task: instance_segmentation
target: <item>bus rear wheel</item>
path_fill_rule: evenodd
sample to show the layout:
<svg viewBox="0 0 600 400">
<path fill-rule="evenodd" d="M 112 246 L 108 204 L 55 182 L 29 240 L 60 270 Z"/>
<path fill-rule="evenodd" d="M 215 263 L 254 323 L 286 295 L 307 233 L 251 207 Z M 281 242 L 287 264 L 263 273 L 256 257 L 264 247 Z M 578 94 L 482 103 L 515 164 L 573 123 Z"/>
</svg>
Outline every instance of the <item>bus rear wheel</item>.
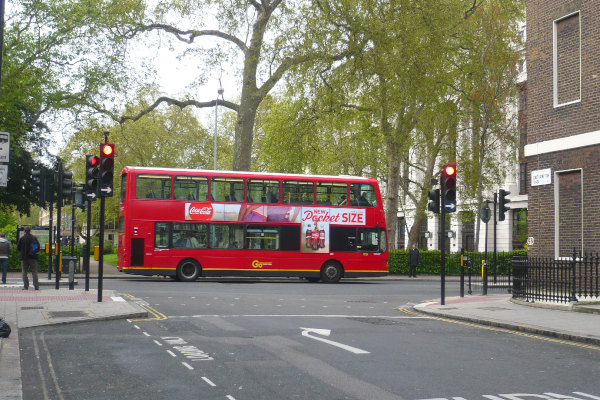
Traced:
<svg viewBox="0 0 600 400">
<path fill-rule="evenodd" d="M 321 271 L 321 280 L 326 283 L 334 283 L 339 281 L 342 276 L 343 272 L 343 268 L 338 262 L 334 261 L 328 261 L 322 266 Z"/>
<path fill-rule="evenodd" d="M 199 276 L 201 271 L 201 267 L 197 261 L 190 259 L 186 259 L 181 262 L 178 266 L 176 272 L 176 276 L 178 280 L 186 282 L 191 282 L 196 280 Z"/>
</svg>

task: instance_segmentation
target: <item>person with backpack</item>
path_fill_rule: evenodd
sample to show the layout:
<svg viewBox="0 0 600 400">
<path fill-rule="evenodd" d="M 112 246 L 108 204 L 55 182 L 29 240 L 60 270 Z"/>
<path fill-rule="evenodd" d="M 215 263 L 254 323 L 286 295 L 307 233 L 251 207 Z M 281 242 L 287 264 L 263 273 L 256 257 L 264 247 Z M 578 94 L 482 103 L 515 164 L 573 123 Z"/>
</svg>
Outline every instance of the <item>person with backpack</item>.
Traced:
<svg viewBox="0 0 600 400">
<path fill-rule="evenodd" d="M 28 273 L 28 269 L 32 272 L 34 289 L 39 291 L 38 270 L 38 253 L 40 249 L 40 245 L 36 237 L 31 234 L 31 227 L 24 227 L 24 235 L 19 240 L 17 244 L 17 250 L 21 253 L 22 275 L 24 285 L 23 290 L 28 290 L 29 286 Z"/>
<path fill-rule="evenodd" d="M 8 269 L 8 259 L 11 252 L 12 248 L 10 241 L 6 239 L 5 234 L 0 232 L 0 266 L 2 269 L 2 284 L 6 284 L 6 281 Z"/>
</svg>

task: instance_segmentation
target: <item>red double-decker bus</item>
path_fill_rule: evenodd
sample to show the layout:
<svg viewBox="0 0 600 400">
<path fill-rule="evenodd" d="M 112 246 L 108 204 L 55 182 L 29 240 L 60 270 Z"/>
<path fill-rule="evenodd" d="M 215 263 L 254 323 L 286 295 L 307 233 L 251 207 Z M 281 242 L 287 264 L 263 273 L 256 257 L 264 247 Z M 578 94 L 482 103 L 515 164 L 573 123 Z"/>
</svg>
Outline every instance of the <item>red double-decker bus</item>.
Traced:
<svg viewBox="0 0 600 400">
<path fill-rule="evenodd" d="M 118 269 L 129 274 L 171 276 L 182 281 L 194 281 L 200 276 L 304 277 L 311 281 L 337 282 L 342 277 L 382 276 L 388 273 L 388 254 L 385 218 L 378 183 L 374 178 L 305 175 L 130 167 L 122 170 L 120 202 L 120 228 L 118 250 Z"/>
</svg>

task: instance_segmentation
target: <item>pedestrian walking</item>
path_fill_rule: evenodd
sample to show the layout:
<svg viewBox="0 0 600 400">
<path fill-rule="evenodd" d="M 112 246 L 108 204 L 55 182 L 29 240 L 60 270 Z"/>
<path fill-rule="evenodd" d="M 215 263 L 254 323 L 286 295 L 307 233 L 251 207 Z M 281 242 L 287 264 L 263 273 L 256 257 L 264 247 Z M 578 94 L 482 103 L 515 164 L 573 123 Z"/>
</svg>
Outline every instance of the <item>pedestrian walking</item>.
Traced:
<svg viewBox="0 0 600 400">
<path fill-rule="evenodd" d="M 8 268 L 8 259 L 11 252 L 12 248 L 10 241 L 6 239 L 4 233 L 0 233 L 0 266 L 2 269 L 2 283 L 5 285 L 7 276 Z"/>
<path fill-rule="evenodd" d="M 419 263 L 419 251 L 416 247 L 416 244 L 412 243 L 412 248 L 409 252 L 409 277 L 416 277 L 416 269 Z"/>
<path fill-rule="evenodd" d="M 28 290 L 29 286 L 28 271 L 31 270 L 33 281 L 34 289 L 39 291 L 38 270 L 38 253 L 40 249 L 40 245 L 36 237 L 31 234 L 31 227 L 24 227 L 24 235 L 19 240 L 17 244 L 17 250 L 21 253 L 22 277 L 24 285 L 23 290 Z"/>
</svg>

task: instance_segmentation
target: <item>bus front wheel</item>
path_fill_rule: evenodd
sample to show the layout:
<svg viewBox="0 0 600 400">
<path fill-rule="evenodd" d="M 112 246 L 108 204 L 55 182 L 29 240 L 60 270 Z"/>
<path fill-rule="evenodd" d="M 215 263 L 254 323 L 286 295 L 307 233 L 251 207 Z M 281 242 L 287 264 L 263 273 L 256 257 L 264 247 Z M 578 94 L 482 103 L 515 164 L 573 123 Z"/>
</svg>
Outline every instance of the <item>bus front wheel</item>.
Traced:
<svg viewBox="0 0 600 400">
<path fill-rule="evenodd" d="M 186 259 L 181 262 L 178 266 L 176 271 L 177 279 L 181 281 L 187 282 L 191 282 L 196 280 L 200 276 L 201 268 L 197 261 L 190 259 Z"/>
<path fill-rule="evenodd" d="M 338 262 L 332 261 L 328 261 L 322 266 L 321 271 L 321 280 L 326 283 L 334 283 L 339 281 L 342 276 L 343 272 L 342 266 Z"/>
</svg>

